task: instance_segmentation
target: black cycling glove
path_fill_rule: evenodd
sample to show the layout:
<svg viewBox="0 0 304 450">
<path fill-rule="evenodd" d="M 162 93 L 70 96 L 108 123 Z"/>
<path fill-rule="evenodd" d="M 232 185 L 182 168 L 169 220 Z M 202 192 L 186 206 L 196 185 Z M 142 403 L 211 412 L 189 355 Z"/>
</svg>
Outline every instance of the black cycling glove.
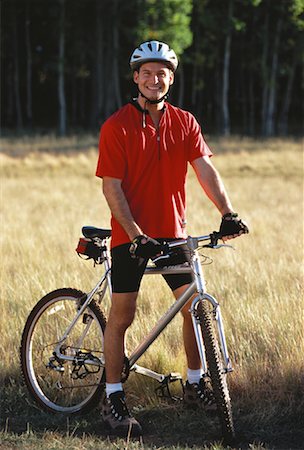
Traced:
<svg viewBox="0 0 304 450">
<path fill-rule="evenodd" d="M 221 237 L 233 235 L 238 234 L 242 234 L 249 233 L 249 230 L 247 225 L 245 222 L 238 218 L 238 214 L 236 213 L 227 213 L 222 217 L 222 221 L 220 227 L 219 234 L 220 232 Z"/>
<path fill-rule="evenodd" d="M 152 238 L 145 235 L 139 235 L 134 238 L 130 246 L 129 251 L 132 257 L 134 258 L 138 257 L 147 259 L 152 258 L 160 254 L 161 254 L 161 244 L 156 240 Z"/>
</svg>

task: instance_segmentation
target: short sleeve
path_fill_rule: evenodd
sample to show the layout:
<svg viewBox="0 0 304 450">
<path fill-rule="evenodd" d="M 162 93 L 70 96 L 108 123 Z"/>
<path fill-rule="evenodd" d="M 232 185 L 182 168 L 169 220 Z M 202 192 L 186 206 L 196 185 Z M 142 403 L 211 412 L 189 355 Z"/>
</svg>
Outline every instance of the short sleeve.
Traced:
<svg viewBox="0 0 304 450">
<path fill-rule="evenodd" d="M 188 161 L 191 162 L 196 159 L 202 156 L 212 156 L 212 153 L 203 136 L 201 130 L 201 128 L 194 116 L 189 112 L 189 133 L 188 137 L 189 141 L 188 146 Z"/>
<path fill-rule="evenodd" d="M 99 146 L 99 155 L 96 172 L 96 176 L 101 178 L 107 176 L 119 179 L 123 179 L 126 166 L 124 139 L 124 133 L 122 127 L 114 126 L 109 119 L 102 126 L 100 131 Z"/>
</svg>

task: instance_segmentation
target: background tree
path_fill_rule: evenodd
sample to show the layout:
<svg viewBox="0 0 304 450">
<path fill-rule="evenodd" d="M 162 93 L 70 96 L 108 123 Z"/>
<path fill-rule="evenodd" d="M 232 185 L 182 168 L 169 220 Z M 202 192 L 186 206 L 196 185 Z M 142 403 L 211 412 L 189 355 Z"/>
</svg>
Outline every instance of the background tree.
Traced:
<svg viewBox="0 0 304 450">
<path fill-rule="evenodd" d="M 32 126 L 32 56 L 31 33 L 31 21 L 30 8 L 30 4 L 29 0 L 27 0 L 26 6 L 25 19 L 25 31 L 26 53 L 26 72 L 27 76 L 26 83 L 26 112 L 27 124 L 30 129 Z"/>
<path fill-rule="evenodd" d="M 58 49 L 59 47 L 58 54 L 59 52 L 58 61 L 58 90 L 59 112 L 59 134 L 62 136 L 66 134 L 66 120 L 67 122 L 66 113 L 66 108 L 65 85 L 65 0 L 59 0 L 60 9 L 59 14 L 59 18 Z"/>
<path fill-rule="evenodd" d="M 1 132 L 28 131 L 32 124 L 33 131 L 59 130 L 61 134 L 90 129 L 96 130 L 110 114 L 136 94 L 129 65 L 130 54 L 137 45 L 147 39 L 159 39 L 169 43 L 178 54 L 180 62 L 170 99 L 175 104 L 193 111 L 207 133 L 265 135 L 293 133 L 302 134 L 303 114 L 303 22 L 304 0 L 127 0 L 43 0 L 2 0 L 1 21 Z"/>
<path fill-rule="evenodd" d="M 139 0 L 137 9 L 138 13 L 138 24 L 136 28 L 136 36 L 138 43 L 145 41 L 154 39 L 166 42 L 173 48 L 179 57 L 183 54 L 184 50 L 190 46 L 192 42 L 192 32 L 190 26 L 192 7 L 192 0 L 165 0 L 161 1 L 155 0 Z M 180 59 L 179 69 L 177 73 L 177 79 L 179 88 L 179 92 L 177 98 L 177 103 L 182 106 L 184 97 L 184 78 L 183 63 Z"/>
<path fill-rule="evenodd" d="M 287 135 L 288 129 L 288 119 L 290 107 L 292 100 L 292 93 L 294 84 L 296 69 L 301 63 L 303 68 L 304 56 L 304 41 L 303 37 L 304 27 L 304 19 L 303 15 L 304 9 L 304 0 L 293 0 L 289 6 L 290 20 L 293 25 L 290 27 L 289 38 L 285 41 L 284 50 L 285 50 L 284 59 L 285 65 L 281 68 L 286 80 L 285 87 L 282 92 L 283 98 L 278 123 L 278 132 L 282 135 Z M 302 114 L 303 112 L 303 103 L 302 105 Z"/>
</svg>

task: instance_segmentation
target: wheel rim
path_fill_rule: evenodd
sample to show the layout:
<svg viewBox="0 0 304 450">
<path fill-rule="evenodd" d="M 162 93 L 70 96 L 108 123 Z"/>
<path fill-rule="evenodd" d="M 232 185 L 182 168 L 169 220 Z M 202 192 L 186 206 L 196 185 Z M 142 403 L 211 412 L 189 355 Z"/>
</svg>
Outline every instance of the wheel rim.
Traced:
<svg viewBox="0 0 304 450">
<path fill-rule="evenodd" d="M 81 363 L 85 358 L 90 360 L 93 356 L 103 359 L 103 330 L 93 310 L 86 308 L 86 319 L 91 321 L 90 327 L 84 320 L 84 315 L 78 320 L 62 348 L 63 352 L 69 356 L 79 355 L 79 363 L 52 361 L 52 354 L 60 338 L 76 314 L 78 303 L 78 299 L 66 296 L 62 296 L 48 302 L 33 322 L 29 331 L 26 346 L 26 366 L 28 374 L 28 381 L 33 394 L 42 405 L 53 411 L 67 413 L 74 413 L 84 408 L 90 401 L 100 385 L 104 369 L 96 364 L 92 365 L 85 365 Z M 84 336 L 79 348 L 79 336 Z M 50 363 L 55 367 L 50 367 Z"/>
</svg>

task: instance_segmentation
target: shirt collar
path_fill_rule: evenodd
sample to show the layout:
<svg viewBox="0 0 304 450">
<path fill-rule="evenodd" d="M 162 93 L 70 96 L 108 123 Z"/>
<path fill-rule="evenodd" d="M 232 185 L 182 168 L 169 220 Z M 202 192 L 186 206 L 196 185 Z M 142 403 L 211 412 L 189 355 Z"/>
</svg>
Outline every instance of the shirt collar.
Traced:
<svg viewBox="0 0 304 450">
<path fill-rule="evenodd" d="M 132 98 L 129 103 L 135 107 L 136 109 L 142 113 L 145 112 L 145 114 L 149 114 L 149 110 L 145 109 L 144 110 L 138 102 L 137 97 L 134 98 Z M 167 108 L 165 103 L 161 111 L 165 112 Z"/>
</svg>

